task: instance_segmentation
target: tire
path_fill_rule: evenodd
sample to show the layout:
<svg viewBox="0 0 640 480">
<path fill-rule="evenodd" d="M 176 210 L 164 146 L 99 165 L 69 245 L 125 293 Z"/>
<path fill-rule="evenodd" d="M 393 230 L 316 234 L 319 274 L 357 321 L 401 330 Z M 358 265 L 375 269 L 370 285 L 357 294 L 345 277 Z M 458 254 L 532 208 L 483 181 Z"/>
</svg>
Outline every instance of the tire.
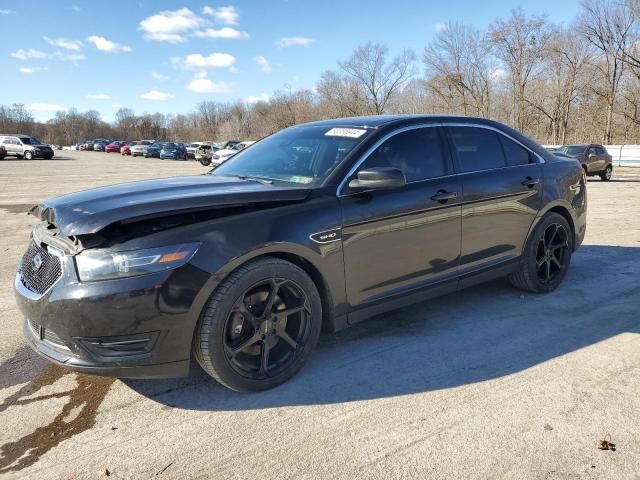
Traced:
<svg viewBox="0 0 640 480">
<path fill-rule="evenodd" d="M 211 160 L 207 159 L 200 159 L 199 161 L 203 166 L 207 166 L 211 165 Z"/>
<path fill-rule="evenodd" d="M 610 165 L 608 165 L 603 173 L 600 174 L 600 177 L 602 181 L 609 181 L 611 180 L 612 172 L 612 166 Z"/>
<path fill-rule="evenodd" d="M 52 156 L 45 156 L 44 159 L 46 160 L 50 160 L 54 157 Z"/>
<path fill-rule="evenodd" d="M 30 151 L 28 150 L 24 152 L 24 158 L 27 160 L 32 160 L 33 158 L 33 153 Z"/>
<path fill-rule="evenodd" d="M 570 265 L 574 242 L 573 233 L 569 224 L 563 216 L 554 212 L 549 212 L 541 219 L 528 240 L 522 255 L 519 271 L 510 275 L 509 279 L 516 288 L 535 293 L 546 293 L 555 290 L 560 284 L 564 278 Z"/>
<path fill-rule="evenodd" d="M 196 360 L 206 372 L 218 382 L 236 391 L 243 392 L 258 392 L 275 387 L 287 381 L 299 371 L 309 358 L 318 341 L 322 320 L 322 304 L 317 288 L 309 276 L 300 268 L 288 262 L 272 257 L 265 257 L 241 266 L 220 284 L 209 300 L 202 313 L 196 329 L 193 349 Z M 293 309 L 289 315 L 278 317 L 278 313 Z M 266 357 L 266 370 L 263 364 Z M 275 358 L 275 364 L 269 364 Z"/>
</svg>

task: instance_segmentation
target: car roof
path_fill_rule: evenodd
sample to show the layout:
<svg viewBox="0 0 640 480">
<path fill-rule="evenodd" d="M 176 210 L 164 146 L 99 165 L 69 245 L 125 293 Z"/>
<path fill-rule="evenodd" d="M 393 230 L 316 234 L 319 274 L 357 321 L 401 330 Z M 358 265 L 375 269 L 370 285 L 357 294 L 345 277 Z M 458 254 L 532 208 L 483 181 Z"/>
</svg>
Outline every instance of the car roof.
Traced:
<svg viewBox="0 0 640 480">
<path fill-rule="evenodd" d="M 348 117 L 338 118 L 311 122 L 298 125 L 299 126 L 347 127 L 376 128 L 402 123 L 428 123 L 449 122 L 454 121 L 464 123 L 471 122 L 495 126 L 496 122 L 485 118 L 456 115 L 426 114 L 400 114 L 396 115 L 379 115 Z"/>
</svg>

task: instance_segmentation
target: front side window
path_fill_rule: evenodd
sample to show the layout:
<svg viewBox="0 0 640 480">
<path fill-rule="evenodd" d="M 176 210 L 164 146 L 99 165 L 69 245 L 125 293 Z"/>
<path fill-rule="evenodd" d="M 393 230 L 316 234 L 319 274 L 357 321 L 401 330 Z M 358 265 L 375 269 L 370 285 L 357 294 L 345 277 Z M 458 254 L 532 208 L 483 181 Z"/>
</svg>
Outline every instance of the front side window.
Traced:
<svg viewBox="0 0 640 480">
<path fill-rule="evenodd" d="M 525 165 L 531 162 L 531 155 L 529 151 L 520 145 L 503 135 L 499 135 L 499 137 L 503 147 L 506 160 L 508 166 L 514 166 Z"/>
<path fill-rule="evenodd" d="M 40 141 L 34 138 L 28 137 L 20 137 L 20 141 L 25 145 L 40 145 L 41 143 Z"/>
<path fill-rule="evenodd" d="M 397 168 L 403 171 L 407 182 L 417 181 L 439 177 L 446 175 L 446 167 L 442 144 L 437 128 L 426 127 L 409 130 L 398 134 L 390 138 L 380 145 L 364 162 L 362 168 L 390 167 Z"/>
<path fill-rule="evenodd" d="M 462 172 L 472 172 L 506 167 L 506 163 L 501 143 L 499 138 L 499 134 L 489 129 L 474 127 L 450 127 L 449 130 L 452 141 L 459 160 Z"/>
<path fill-rule="evenodd" d="M 363 128 L 334 128 L 323 126 L 302 126 L 286 129 L 266 138 L 246 149 L 242 150 L 210 173 L 215 176 L 240 176 L 255 177 L 296 184 L 317 186 L 321 184 L 349 153 L 370 134 L 370 130 Z"/>
</svg>

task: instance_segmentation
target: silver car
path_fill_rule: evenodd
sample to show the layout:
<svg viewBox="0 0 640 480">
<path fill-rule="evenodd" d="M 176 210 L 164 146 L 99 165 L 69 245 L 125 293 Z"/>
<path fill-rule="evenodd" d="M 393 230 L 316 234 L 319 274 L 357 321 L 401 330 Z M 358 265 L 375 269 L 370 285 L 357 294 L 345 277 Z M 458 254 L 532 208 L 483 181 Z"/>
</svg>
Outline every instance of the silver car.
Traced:
<svg viewBox="0 0 640 480">
<path fill-rule="evenodd" d="M 24 158 L 28 160 L 35 158 L 51 159 L 54 155 L 53 149 L 48 145 L 42 143 L 38 140 L 27 135 L 17 134 L 0 135 L 0 144 L 2 144 L 6 151 L 6 156 L 14 156 L 19 159 Z"/>
<path fill-rule="evenodd" d="M 139 141 L 136 145 L 132 145 L 130 148 L 131 156 L 134 157 L 139 156 L 143 156 L 144 149 L 149 145 L 150 145 L 155 142 L 152 140 L 141 140 L 143 141 Z"/>
</svg>

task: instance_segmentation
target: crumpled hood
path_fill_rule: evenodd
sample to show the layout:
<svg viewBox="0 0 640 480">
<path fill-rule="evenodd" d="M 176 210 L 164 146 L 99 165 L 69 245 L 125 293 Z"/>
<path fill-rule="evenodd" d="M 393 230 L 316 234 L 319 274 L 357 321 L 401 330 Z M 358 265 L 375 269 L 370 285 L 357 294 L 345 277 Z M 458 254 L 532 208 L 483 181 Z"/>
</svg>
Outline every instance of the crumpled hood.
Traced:
<svg viewBox="0 0 640 480">
<path fill-rule="evenodd" d="M 120 221 L 156 217 L 169 214 L 268 202 L 292 202 L 304 200 L 312 190 L 305 188 L 276 186 L 272 184 L 264 185 L 260 183 L 231 177 L 201 175 L 174 177 L 126 183 L 92 189 L 53 198 L 33 207 L 29 213 L 56 226 L 62 235 L 69 236 L 96 233 L 107 226 Z"/>
</svg>

